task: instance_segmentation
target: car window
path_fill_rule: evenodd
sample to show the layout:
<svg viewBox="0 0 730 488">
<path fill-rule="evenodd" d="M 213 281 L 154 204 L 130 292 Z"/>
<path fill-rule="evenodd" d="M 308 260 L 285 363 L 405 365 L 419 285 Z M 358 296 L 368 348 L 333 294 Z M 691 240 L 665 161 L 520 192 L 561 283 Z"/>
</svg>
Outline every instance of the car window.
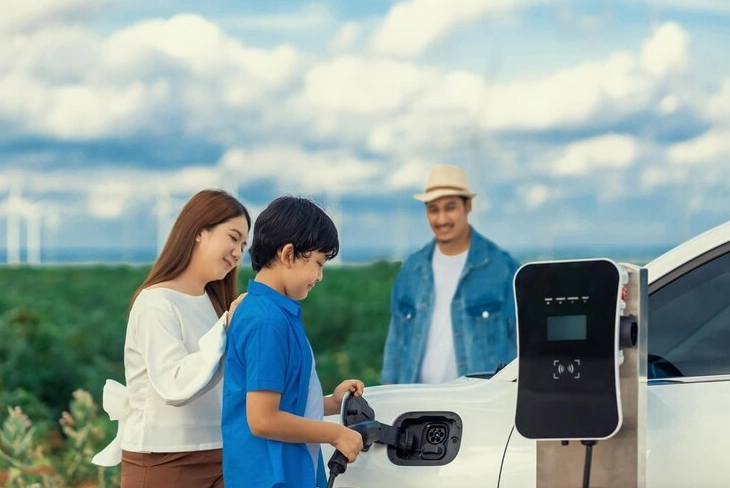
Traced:
<svg viewBox="0 0 730 488">
<path fill-rule="evenodd" d="M 648 375 L 649 379 L 683 376 L 700 376 L 730 374 L 730 252 L 725 252 L 682 275 L 652 293 L 649 298 L 649 317 L 648 346 L 649 360 Z"/>
</svg>

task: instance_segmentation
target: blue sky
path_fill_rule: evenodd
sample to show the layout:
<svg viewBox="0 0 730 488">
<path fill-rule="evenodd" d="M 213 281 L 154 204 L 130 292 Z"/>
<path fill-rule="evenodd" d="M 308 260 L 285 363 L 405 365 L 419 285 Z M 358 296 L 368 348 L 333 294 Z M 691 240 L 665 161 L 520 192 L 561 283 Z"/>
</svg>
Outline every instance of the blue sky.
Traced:
<svg viewBox="0 0 730 488">
<path fill-rule="evenodd" d="M 0 249 L 40 242 L 42 256 L 67 247 L 153 248 L 187 198 L 202 187 L 221 187 L 237 193 L 255 215 L 272 199 L 282 194 L 311 196 L 327 206 L 339 225 L 344 259 L 352 249 L 377 248 L 386 257 L 399 258 L 431 237 L 421 205 L 411 197 L 421 190 L 431 164 L 452 163 L 466 168 L 477 196 L 472 220 L 478 229 L 510 250 L 549 249 L 567 246 L 620 246 L 671 245 L 727 220 L 730 207 L 730 28 L 730 3 L 720 0 L 605 1 L 495 0 L 323 1 L 233 1 L 41 0 L 29 3 L 12 0 L 0 20 Z"/>
</svg>

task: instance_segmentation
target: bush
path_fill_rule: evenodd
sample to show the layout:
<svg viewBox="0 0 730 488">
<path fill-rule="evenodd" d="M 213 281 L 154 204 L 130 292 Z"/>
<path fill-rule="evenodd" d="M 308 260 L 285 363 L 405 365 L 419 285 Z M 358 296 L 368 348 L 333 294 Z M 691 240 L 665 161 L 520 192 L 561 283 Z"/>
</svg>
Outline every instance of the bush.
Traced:
<svg viewBox="0 0 730 488">
<path fill-rule="evenodd" d="M 69 411 L 64 411 L 59 421 L 64 438 L 59 438 L 56 431 L 51 431 L 45 436 L 37 436 L 36 427 L 20 407 L 8 408 L 8 414 L 3 423 L 0 435 L 0 485 L 12 488 L 21 488 L 30 486 L 48 488 L 106 486 L 119 486 L 119 468 L 106 470 L 92 465 L 89 460 L 100 447 L 106 436 L 105 431 L 97 414 L 98 409 L 90 394 L 82 390 L 78 390 L 73 393 Z"/>
</svg>

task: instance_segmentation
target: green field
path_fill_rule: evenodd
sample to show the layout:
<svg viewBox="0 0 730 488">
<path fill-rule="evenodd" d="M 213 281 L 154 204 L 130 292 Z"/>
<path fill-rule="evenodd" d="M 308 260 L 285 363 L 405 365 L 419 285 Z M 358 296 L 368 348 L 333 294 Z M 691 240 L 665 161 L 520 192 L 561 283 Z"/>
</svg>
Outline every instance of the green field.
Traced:
<svg viewBox="0 0 730 488">
<path fill-rule="evenodd" d="M 129 299 L 148 271 L 147 267 L 121 266 L 78 266 L 74 267 L 0 267 L 0 422 L 8 423 L 8 407 L 20 406 L 34 424 L 33 440 L 46 448 L 46 460 L 69 463 L 69 441 L 59 429 L 58 420 L 63 410 L 68 410 L 73 392 L 79 389 L 89 392 L 99 406 L 104 380 L 110 378 L 124 383 L 123 348 Z M 382 353 L 388 322 L 389 293 L 400 263 L 379 262 L 364 266 L 329 266 L 325 268 L 324 279 L 302 303 L 304 323 L 315 353 L 318 372 L 326 395 L 342 378 L 359 377 L 368 385 L 377 384 L 382 363 Z M 98 419 L 93 422 L 103 430 L 103 438 L 87 443 L 85 457 L 113 435 L 114 426 L 104 420 L 103 412 L 98 412 Z M 97 476 L 96 470 L 88 463 L 89 457 L 67 483 L 79 485 L 90 476 Z M 239 288 L 243 292 L 252 273 L 248 268 L 241 273 Z M 0 456 L 0 486 L 5 486 L 1 475 L 11 462 Z M 0 439 L 0 455 L 14 449 Z M 91 485 L 107 483 L 114 486 L 114 478 L 108 476 Z M 27 481 L 34 481 L 33 475 L 28 475 Z"/>
</svg>

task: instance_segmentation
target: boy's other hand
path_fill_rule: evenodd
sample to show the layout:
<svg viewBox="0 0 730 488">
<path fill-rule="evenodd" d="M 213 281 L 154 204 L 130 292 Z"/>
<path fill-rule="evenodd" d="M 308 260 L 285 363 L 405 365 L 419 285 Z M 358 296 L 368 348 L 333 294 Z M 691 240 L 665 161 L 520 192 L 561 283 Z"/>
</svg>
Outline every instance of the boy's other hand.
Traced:
<svg viewBox="0 0 730 488">
<path fill-rule="evenodd" d="M 339 384 L 335 389 L 332 395 L 333 399 L 337 402 L 338 405 L 341 405 L 345 393 L 349 392 L 355 396 L 362 396 L 364 389 L 364 384 L 361 380 L 355 379 L 348 379 Z"/>
<path fill-rule="evenodd" d="M 354 462 L 361 451 L 363 447 L 363 440 L 361 434 L 354 430 L 343 426 L 341 426 L 341 432 L 332 444 L 340 452 L 347 458 L 349 463 Z"/>
<path fill-rule="evenodd" d="M 355 379 L 348 379 L 339 384 L 334 390 L 332 395 L 324 397 L 324 415 L 330 415 L 337 414 L 341 409 L 343 399 L 346 393 L 349 392 L 355 396 L 362 396 L 364 388 L 364 384 L 361 380 Z"/>
</svg>

